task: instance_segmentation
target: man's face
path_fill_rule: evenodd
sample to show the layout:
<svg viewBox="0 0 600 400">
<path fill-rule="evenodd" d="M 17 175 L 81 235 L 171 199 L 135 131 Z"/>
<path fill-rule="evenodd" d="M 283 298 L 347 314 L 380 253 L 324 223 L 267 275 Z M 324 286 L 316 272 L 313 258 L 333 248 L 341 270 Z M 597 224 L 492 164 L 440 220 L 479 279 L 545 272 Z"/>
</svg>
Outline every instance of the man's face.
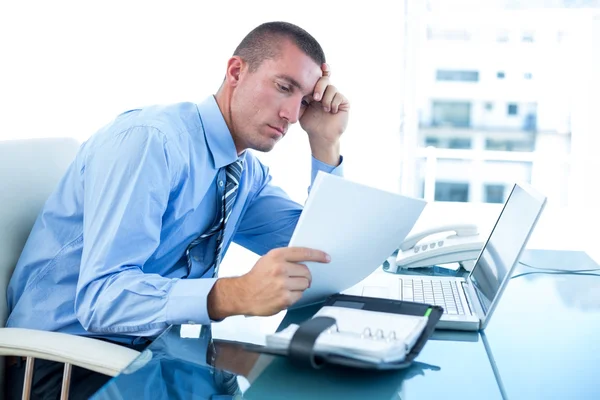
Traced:
<svg viewBox="0 0 600 400">
<path fill-rule="evenodd" d="M 256 71 L 250 72 L 246 66 L 240 74 L 239 81 L 232 94 L 231 111 L 232 134 L 238 151 L 249 148 L 265 152 L 269 152 L 286 133 L 290 124 L 296 123 L 302 115 L 307 105 L 312 99 L 312 93 L 317 82 L 322 75 L 321 67 L 299 49 L 291 42 L 286 40 L 279 44 L 280 50 L 279 56 L 274 59 L 267 59 L 262 62 Z"/>
</svg>

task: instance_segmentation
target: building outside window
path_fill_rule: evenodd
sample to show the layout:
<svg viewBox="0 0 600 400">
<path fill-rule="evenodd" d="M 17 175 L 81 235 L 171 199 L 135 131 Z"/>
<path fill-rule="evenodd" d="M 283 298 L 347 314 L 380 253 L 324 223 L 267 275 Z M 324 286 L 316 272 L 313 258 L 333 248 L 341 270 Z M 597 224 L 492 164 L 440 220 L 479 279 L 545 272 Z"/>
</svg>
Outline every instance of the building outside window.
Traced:
<svg viewBox="0 0 600 400">
<path fill-rule="evenodd" d="M 433 112 L 432 125 L 435 126 L 469 127 L 471 124 L 471 102 L 449 101 L 433 101 L 432 106 L 432 114 Z"/>
<path fill-rule="evenodd" d="M 479 71 L 452 70 L 436 70 L 436 81 L 448 81 L 471 82 L 479 82 Z"/>
<path fill-rule="evenodd" d="M 490 203 L 502 203 L 506 200 L 505 197 L 505 186 L 501 184 L 484 184 L 485 192 L 485 202 Z"/>
<path fill-rule="evenodd" d="M 461 182 L 449 182 L 437 181 L 435 189 L 435 201 L 463 202 L 467 202 L 469 199 L 469 184 Z"/>
<path fill-rule="evenodd" d="M 426 200 L 486 202 L 502 202 L 515 181 L 529 182 L 556 204 L 562 206 L 584 201 L 581 194 L 590 192 L 581 176 L 594 161 L 587 153 L 586 143 L 595 143 L 597 138 L 589 139 L 597 122 L 585 108 L 584 95 L 597 100 L 596 92 L 585 91 L 593 86 L 597 62 L 594 51 L 600 41 L 600 10 L 568 10 L 565 5 L 541 6 L 555 2 L 540 0 L 539 8 L 531 9 L 522 2 L 494 2 L 495 12 L 490 12 L 492 5 L 488 2 L 457 2 L 446 0 L 412 1 L 418 23 L 408 23 L 407 69 L 405 103 L 406 123 L 401 130 L 401 140 L 407 149 L 406 161 L 402 161 L 401 188 L 404 193 L 423 194 Z"/>
</svg>

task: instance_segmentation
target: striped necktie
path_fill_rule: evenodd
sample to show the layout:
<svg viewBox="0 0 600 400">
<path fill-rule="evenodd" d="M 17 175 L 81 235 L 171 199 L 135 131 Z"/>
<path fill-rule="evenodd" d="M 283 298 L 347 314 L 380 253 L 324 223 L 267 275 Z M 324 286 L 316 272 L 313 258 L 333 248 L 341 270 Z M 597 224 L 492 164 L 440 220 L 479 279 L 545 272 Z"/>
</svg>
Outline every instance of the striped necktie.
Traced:
<svg viewBox="0 0 600 400">
<path fill-rule="evenodd" d="M 226 166 L 226 183 L 224 192 L 221 201 L 221 219 L 207 232 L 194 239 L 186 249 L 186 253 L 189 271 L 192 271 L 192 259 L 189 251 L 208 237 L 218 233 L 215 255 L 215 259 L 214 263 L 215 269 L 213 275 L 216 276 L 221 259 L 221 252 L 223 245 L 223 238 L 225 227 L 230 216 L 236 198 L 243 169 L 243 160 L 239 159 L 234 162 Z"/>
</svg>

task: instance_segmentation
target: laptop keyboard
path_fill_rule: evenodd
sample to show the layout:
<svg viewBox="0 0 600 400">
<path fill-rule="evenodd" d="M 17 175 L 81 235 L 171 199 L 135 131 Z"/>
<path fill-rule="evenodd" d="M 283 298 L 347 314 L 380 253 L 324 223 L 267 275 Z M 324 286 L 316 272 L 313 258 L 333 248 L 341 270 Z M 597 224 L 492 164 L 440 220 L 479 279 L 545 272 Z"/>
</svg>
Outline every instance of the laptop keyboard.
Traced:
<svg viewBox="0 0 600 400">
<path fill-rule="evenodd" d="M 401 299 L 405 301 L 409 301 L 432 304 L 444 308 L 444 313 L 455 315 L 464 315 L 465 311 L 459 293 L 462 288 L 458 288 L 457 281 L 437 281 L 405 278 L 401 278 L 400 283 Z"/>
</svg>

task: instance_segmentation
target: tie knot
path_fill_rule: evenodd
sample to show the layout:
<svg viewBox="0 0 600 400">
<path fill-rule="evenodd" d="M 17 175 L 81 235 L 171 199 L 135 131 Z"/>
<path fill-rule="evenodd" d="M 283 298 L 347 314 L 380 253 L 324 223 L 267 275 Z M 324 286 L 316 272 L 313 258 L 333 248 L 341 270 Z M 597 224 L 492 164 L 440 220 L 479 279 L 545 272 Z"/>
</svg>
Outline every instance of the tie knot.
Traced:
<svg viewBox="0 0 600 400">
<path fill-rule="evenodd" d="M 230 177 L 234 179 L 236 182 L 236 184 L 238 184 L 243 170 L 243 159 L 239 159 L 234 162 L 226 166 L 226 171 Z"/>
</svg>

